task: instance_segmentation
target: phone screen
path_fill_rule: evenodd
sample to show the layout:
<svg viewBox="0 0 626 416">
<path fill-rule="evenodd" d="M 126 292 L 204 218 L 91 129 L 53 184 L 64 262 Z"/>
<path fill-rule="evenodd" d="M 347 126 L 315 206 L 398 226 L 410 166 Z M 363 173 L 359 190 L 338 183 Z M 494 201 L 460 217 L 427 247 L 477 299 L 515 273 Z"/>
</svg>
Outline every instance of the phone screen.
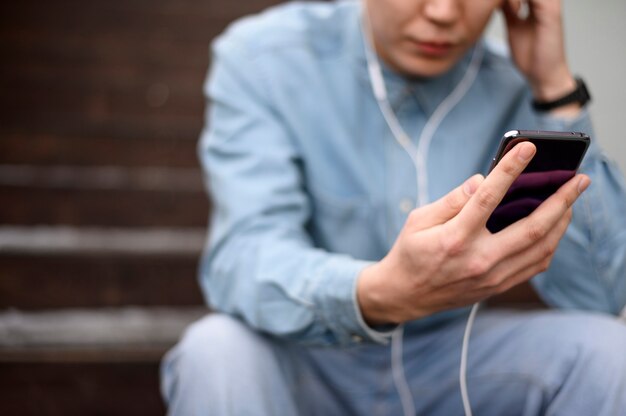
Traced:
<svg viewBox="0 0 626 416">
<path fill-rule="evenodd" d="M 580 133 L 538 132 L 531 134 L 523 132 L 516 132 L 520 134 L 505 138 L 494 164 L 520 141 L 530 141 L 534 143 L 537 149 L 536 154 L 526 168 L 509 189 L 501 202 L 492 214 L 487 223 L 487 228 L 492 232 L 496 232 L 533 212 L 539 205 L 570 179 L 574 177 L 589 144 L 589 137 Z"/>
</svg>

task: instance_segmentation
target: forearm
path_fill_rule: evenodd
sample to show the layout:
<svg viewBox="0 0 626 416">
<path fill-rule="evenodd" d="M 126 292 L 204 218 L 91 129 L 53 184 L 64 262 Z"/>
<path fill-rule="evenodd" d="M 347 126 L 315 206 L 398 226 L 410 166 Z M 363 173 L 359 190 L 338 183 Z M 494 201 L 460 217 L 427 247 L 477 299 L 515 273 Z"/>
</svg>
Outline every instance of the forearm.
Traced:
<svg viewBox="0 0 626 416">
<path fill-rule="evenodd" d="M 359 273 L 366 263 L 350 257 L 315 248 L 306 227 L 311 220 L 311 197 L 306 191 L 301 169 L 302 150 L 294 145 L 289 129 L 276 106 L 270 81 L 264 74 L 257 51 L 249 47 L 248 34 L 234 28 L 214 43 L 213 67 L 205 89 L 210 107 L 206 126 L 201 139 L 199 151 L 213 205 L 210 243 L 203 261 L 201 282 L 210 304 L 216 309 L 238 316 L 257 329 L 278 336 L 309 344 L 348 344 L 360 338 L 383 341 L 383 337 L 366 327 L 360 315 L 356 300 L 356 281 Z"/>
<path fill-rule="evenodd" d="M 346 345 L 362 339 L 378 342 L 385 342 L 386 336 L 367 327 L 361 317 L 356 298 L 356 280 L 362 269 L 369 263 L 338 254 L 333 254 L 312 247 L 301 234 L 275 224 L 257 222 L 254 227 L 232 233 L 224 240 L 219 242 L 205 259 L 202 274 L 202 284 L 212 306 L 219 310 L 239 316 L 256 329 L 284 338 L 311 345 Z"/>
</svg>

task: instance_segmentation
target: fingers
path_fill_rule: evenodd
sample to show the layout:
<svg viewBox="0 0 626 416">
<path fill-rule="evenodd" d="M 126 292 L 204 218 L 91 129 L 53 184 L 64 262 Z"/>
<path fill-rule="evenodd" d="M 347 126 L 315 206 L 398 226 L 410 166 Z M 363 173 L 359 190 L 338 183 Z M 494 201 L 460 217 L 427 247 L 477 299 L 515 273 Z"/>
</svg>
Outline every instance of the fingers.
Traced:
<svg viewBox="0 0 626 416">
<path fill-rule="evenodd" d="M 571 207 L 566 214 L 560 219 L 558 223 L 545 238 L 528 247 L 524 251 L 515 253 L 500 261 L 486 274 L 473 282 L 466 282 L 467 286 L 466 290 L 475 293 L 476 297 L 485 298 L 499 294 L 527 280 L 544 271 L 549 267 L 559 242 L 566 231 L 571 219 Z"/>
<path fill-rule="evenodd" d="M 484 179 L 482 175 L 477 174 L 471 177 L 460 186 L 456 188 L 438 200 L 423 207 L 417 209 L 412 212 L 409 220 L 411 229 L 417 231 L 441 224 L 449 220 L 458 214 L 478 188 Z"/>
<path fill-rule="evenodd" d="M 554 194 L 541 204 L 531 215 L 515 223 L 494 235 L 494 248 L 500 256 L 505 257 L 509 254 L 519 252 L 534 244 L 545 237 L 566 214 L 580 195 L 590 185 L 590 179 L 585 175 L 579 174 L 570 180 L 565 184 Z"/>
<path fill-rule="evenodd" d="M 533 249 L 533 253 L 525 253 L 524 255 L 512 256 L 511 258 L 501 262 L 488 273 L 479 279 L 465 279 L 451 283 L 447 287 L 453 287 L 458 293 L 462 293 L 466 301 L 465 304 L 470 303 L 468 299 L 476 299 L 473 301 L 479 301 L 503 293 L 511 288 L 531 279 L 538 274 L 546 270 L 550 263 L 552 256 L 541 258 L 541 249 Z M 563 227 L 563 233 L 567 227 L 567 221 Z"/>
<path fill-rule="evenodd" d="M 471 255 L 474 260 L 488 265 L 483 273 L 476 274 L 476 278 L 464 280 L 468 292 L 480 297 L 486 297 L 501 293 L 547 269 L 557 249 L 559 242 L 565 233 L 571 220 L 572 212 L 572 206 L 578 197 L 590 185 L 590 179 L 585 175 L 577 175 L 564 185 L 528 217 L 513 224 L 500 232 L 490 236 L 478 251 L 474 251 Z"/>
<path fill-rule="evenodd" d="M 572 213 L 570 208 L 559 220 L 553 228 L 543 239 L 534 243 L 521 252 L 516 252 L 498 263 L 490 272 L 486 279 L 488 287 L 494 289 L 495 293 L 500 293 L 526 280 L 547 269 L 553 257 L 559 242 L 565 233 L 570 222 Z"/>
<path fill-rule="evenodd" d="M 483 229 L 490 215 L 498 205 L 511 185 L 529 163 L 536 151 L 535 145 L 529 142 L 521 142 L 505 155 L 502 159 L 480 185 L 474 194 L 459 213 L 454 219 L 459 227 L 467 233 L 471 233 Z"/>
</svg>

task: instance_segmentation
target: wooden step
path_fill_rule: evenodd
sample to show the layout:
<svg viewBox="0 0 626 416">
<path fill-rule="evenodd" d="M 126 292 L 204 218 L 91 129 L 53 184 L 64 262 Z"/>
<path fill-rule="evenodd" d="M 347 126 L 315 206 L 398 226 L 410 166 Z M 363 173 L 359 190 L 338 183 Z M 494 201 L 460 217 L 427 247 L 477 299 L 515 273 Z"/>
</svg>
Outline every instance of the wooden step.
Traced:
<svg viewBox="0 0 626 416">
<path fill-rule="evenodd" d="M 0 403 L 0 414 L 13 415 L 111 415 L 162 415 L 165 411 L 159 389 L 159 362 L 164 353 L 176 343 L 187 326 L 207 313 L 205 308 L 174 309 L 170 308 L 122 308 L 124 309 L 70 310 L 36 313 L 9 311 L 0 313 L 0 385 L 4 399 Z"/>
<path fill-rule="evenodd" d="M 28 362 L 79 361 L 135 361 L 141 359 L 145 361 L 154 361 L 160 359 L 161 355 L 176 342 L 187 325 L 208 313 L 207 307 L 174 308 L 169 307 L 137 308 L 133 307 L 109 308 L 71 309 L 28 312 L 17 310 L 6 310 L 0 313 L 0 362 Z"/>
<path fill-rule="evenodd" d="M 47 34 L 66 33 L 74 34 L 76 38 L 107 34 L 112 39 L 130 43 L 136 40 L 167 38 L 185 42 L 207 40 L 203 35 L 219 22 L 223 22 L 220 27 L 240 16 L 260 11 L 268 6 L 281 2 L 274 0 L 248 0 L 233 2 L 226 2 L 215 0 L 189 0 L 185 1 L 171 0 L 144 1 L 134 0 L 130 2 L 95 0 L 86 3 L 74 0 L 61 0 L 52 4 L 31 0 L 23 0 L 15 4 L 7 3 L 3 4 L 0 16 L 2 38 L 6 38 L 7 34 L 17 32 L 23 34 L 43 32 Z"/>
<path fill-rule="evenodd" d="M 136 362 L 109 362 L 105 361 L 93 362 L 8 362 L 0 363 L 0 387 L 3 399 L 0 403 L 0 414 L 15 416 L 73 416 L 96 415 L 137 416 L 161 416 L 166 413 L 159 389 L 159 363 L 155 361 L 147 362 L 140 360 Z"/>
<path fill-rule="evenodd" d="M 68 13 L 60 15 L 56 12 L 48 16 L 39 16 L 32 14 L 17 16 L 15 21 L 9 22 L 1 30 L 0 51 L 16 58 L 16 63 L 33 62 L 39 57 L 39 62 L 46 61 L 51 64 L 74 62 L 81 67 L 85 65 L 94 65 L 99 61 L 108 66 L 133 62 L 147 64 L 162 64 L 164 68 L 192 68 L 204 63 L 207 56 L 209 41 L 224 30 L 231 20 L 205 14 L 197 15 L 163 16 L 159 19 L 149 20 L 146 13 L 132 17 L 120 14 L 116 15 L 104 12 L 94 16 Z M 60 20 L 56 26 L 52 24 L 55 17 Z M 204 54 L 198 54 L 199 48 L 204 48 Z M 66 21 L 67 25 L 63 26 L 61 21 Z M 95 47 L 90 50 L 89 43 Z M 82 7 L 78 12 L 86 10 Z"/>
<path fill-rule="evenodd" d="M 10 135 L 21 137 L 32 135 L 64 137 L 87 140 L 92 138 L 129 140 L 153 138 L 159 140 L 185 140 L 196 141 L 200 135 L 203 124 L 202 118 L 197 115 L 170 117 L 161 117 L 157 115 L 142 117 L 130 115 L 123 115 L 113 118 L 106 115 L 100 116 L 97 108 L 94 116 L 80 116 L 75 113 L 62 111 L 39 113 L 33 113 L 29 116 L 21 112 L 12 113 L 10 118 L 6 117 L 0 126 L 0 134 L 4 137 Z"/>
<path fill-rule="evenodd" d="M 202 175 L 199 169 L 171 168 L 136 168 L 112 167 L 38 166 L 0 166 L 0 192 L 8 203 L 0 204 L 0 224 L 26 225 L 55 224 L 82 226 L 135 227 L 202 227 L 206 225 L 209 208 L 208 200 L 202 182 Z"/>
<path fill-rule="evenodd" d="M 0 254 L 50 255 L 63 254 L 88 255 L 133 255 L 156 256 L 172 255 L 187 256 L 196 256 L 201 252 L 206 234 L 204 228 L 179 229 L 158 228 L 138 229 L 126 229 L 74 228 L 65 226 L 55 227 L 21 227 L 1 226 L 0 231 Z"/>
<path fill-rule="evenodd" d="M 201 305 L 203 300 L 197 279 L 198 258 L 194 257 L 166 256 L 75 255 L 69 254 L 50 255 L 0 254 L 0 306 L 27 309 L 35 309 L 73 307 L 102 307 L 130 305 Z"/>
<path fill-rule="evenodd" d="M 174 25 L 175 28 L 189 26 L 201 30 L 203 25 L 195 19 L 207 16 L 227 20 L 231 20 L 244 15 L 258 12 L 271 5 L 281 3 L 281 0 L 242 0 L 235 2 L 225 2 L 218 0 L 150 0 L 116 1 L 92 0 L 87 4 L 78 0 L 60 0 L 52 4 L 39 2 L 35 0 L 23 0 L 19 2 L 2 4 L 2 27 L 19 27 L 24 24 L 34 27 L 45 26 L 57 31 L 62 30 L 79 34 L 112 29 L 142 31 L 143 27 L 151 25 L 159 26 L 163 24 Z"/>
<path fill-rule="evenodd" d="M 59 224 L 82 226 L 135 227 L 154 227 L 158 226 L 173 227 L 193 227 L 205 225 L 208 212 L 208 203 L 203 193 L 192 193 L 114 190 L 67 190 L 37 189 L 22 187 L 2 188 L 3 199 L 12 202 L 0 205 L 0 222 L 6 224 L 24 225 Z"/>
<path fill-rule="evenodd" d="M 197 280 L 198 262 L 206 234 L 205 229 L 113 229 L 54 227 L 5 227 L 0 227 L 0 306 L 31 310 L 36 309 L 75 307 L 108 307 L 130 305 L 171 305 L 175 306 L 200 305 L 204 303 Z"/>
<path fill-rule="evenodd" d="M 198 169 L 198 158 L 196 152 L 198 136 L 197 132 L 188 132 L 189 136 L 172 137 L 158 136 L 136 136 L 132 137 L 106 136 L 104 132 L 99 132 L 93 136 L 82 136 L 76 132 L 67 131 L 63 134 L 30 132 L 14 133 L 7 132 L 3 133 L 0 125 L 0 170 L 6 171 L 17 165 L 17 169 L 24 169 L 24 166 L 34 165 L 40 168 L 47 165 L 53 165 L 83 167 L 91 165 L 98 166 L 118 166 L 124 168 L 152 168 L 156 166 L 172 168 L 178 167 Z M 8 181 L 7 175 L 0 174 L 0 181 Z M 194 173 L 194 183 L 198 183 L 197 174 Z"/>
<path fill-rule="evenodd" d="M 146 192 L 152 191 L 160 192 L 199 193 L 204 192 L 202 174 L 199 168 L 133 167 L 109 166 L 68 166 L 58 165 L 48 166 L 26 165 L 0 165 L 0 185 L 6 188 L 23 188 L 62 190 L 116 190 Z"/>
<path fill-rule="evenodd" d="M 0 107 L 6 115 L 18 115 L 28 108 L 33 114 L 82 114 L 86 118 L 101 120 L 108 116 L 115 119 L 123 119 L 125 114 L 144 117 L 157 116 L 174 119 L 192 115 L 201 117 L 204 104 L 202 85 L 207 65 L 206 48 L 199 48 L 189 52 L 204 57 L 194 71 L 172 71 L 168 73 L 138 75 L 146 72 L 137 67 L 135 76 L 122 76 L 116 67 L 105 73 L 106 68 L 99 68 L 97 73 L 88 68 L 66 71 L 62 68 L 52 70 L 27 64 L 31 69 L 15 68 L 10 71 L 4 70 L 3 93 L 7 95 L 0 102 Z M 183 77 L 183 81 L 177 80 Z"/>
<path fill-rule="evenodd" d="M 207 313 L 197 282 L 197 265 L 204 241 L 209 206 L 196 157 L 196 144 L 205 119 L 202 87 L 209 63 L 209 42 L 234 19 L 280 2 L 276 0 L 246 0 L 231 2 L 212 0 L 60 0 L 53 2 L 23 0 L 0 4 L 0 53 L 4 59 L 0 71 L 0 225 L 0 387 L 3 393 L 0 410 L 1 415 L 163 415 L 165 411 L 159 392 L 159 360 L 189 323 Z"/>
<path fill-rule="evenodd" d="M 65 0 L 52 3 L 25 0 L 15 3 L 3 3 L 0 7 L 0 54 L 4 57 L 0 71 L 0 111 L 3 115 L 0 125 L 0 163 L 57 163 L 74 164 L 105 163 L 116 164 L 114 155 L 120 155 L 120 164 L 164 164 L 178 166 L 192 166 L 195 162 L 194 146 L 203 124 L 204 100 L 201 87 L 209 64 L 209 43 L 229 22 L 245 14 L 253 13 L 278 2 L 271 0 L 250 0 L 231 2 L 197 0 L 113 1 L 96 0 L 88 2 Z M 115 140 L 129 140 L 127 154 Z M 154 149 L 143 141 L 156 140 Z M 159 147 L 159 140 L 166 142 Z"/>
</svg>

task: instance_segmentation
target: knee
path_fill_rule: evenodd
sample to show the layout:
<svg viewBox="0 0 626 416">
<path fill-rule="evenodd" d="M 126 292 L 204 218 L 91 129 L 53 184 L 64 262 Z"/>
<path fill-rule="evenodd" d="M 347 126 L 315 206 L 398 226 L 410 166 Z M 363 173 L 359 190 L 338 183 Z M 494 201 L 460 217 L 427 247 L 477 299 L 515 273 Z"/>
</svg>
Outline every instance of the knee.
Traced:
<svg viewBox="0 0 626 416">
<path fill-rule="evenodd" d="M 196 390 L 208 388 L 219 385 L 232 373 L 232 367 L 243 360 L 246 355 L 244 351 L 253 349 L 258 335 L 239 321 L 226 315 L 216 314 L 211 314 L 188 326 L 179 343 L 166 354 L 161 363 L 161 386 L 162 394 L 166 401 L 171 404 L 174 399 L 184 394 L 188 396 Z"/>
<path fill-rule="evenodd" d="M 560 390 L 563 397 L 567 397 L 567 401 L 572 404 L 576 403 L 582 414 L 614 414 L 610 409 L 623 408 L 626 404 L 626 398 L 623 392 L 626 382 L 626 326 L 613 317 L 598 315 L 582 315 L 576 321 L 564 326 L 563 336 L 573 352 L 568 371 Z"/>
<path fill-rule="evenodd" d="M 221 363 L 227 363 L 236 358 L 245 355 L 243 350 L 250 349 L 259 342 L 259 336 L 243 323 L 227 315 L 219 314 L 211 314 L 192 324 L 185 332 L 177 347 L 180 358 L 183 362 L 189 361 L 196 368 L 218 367 Z"/>
<path fill-rule="evenodd" d="M 607 388 L 626 385 L 626 325 L 615 318 L 601 315 L 589 314 L 581 314 L 572 319 L 566 320 L 558 333 L 565 343 L 569 351 L 570 365 L 569 375 L 577 383 L 590 384 L 590 388 L 594 386 L 603 386 Z M 599 390 L 598 394 L 605 394 Z"/>
<path fill-rule="evenodd" d="M 266 403 L 268 397 L 276 396 L 268 393 L 277 392 L 276 386 L 284 385 L 284 375 L 277 359 L 276 345 L 268 339 L 260 335 L 239 321 L 226 315 L 212 314 L 191 325 L 185 333 L 178 345 L 171 350 L 164 359 L 161 368 L 161 389 L 171 415 L 205 414 L 278 414 L 274 411 L 261 413 L 257 411 L 263 403 L 272 408 L 271 403 Z"/>
<path fill-rule="evenodd" d="M 576 328 L 572 327 L 568 328 L 571 332 L 578 331 L 573 343 L 578 351 L 578 359 L 585 363 L 588 362 L 605 370 L 607 374 L 615 371 L 619 371 L 623 377 L 626 377 L 626 325 L 612 317 L 597 315 L 583 317 Z"/>
</svg>

